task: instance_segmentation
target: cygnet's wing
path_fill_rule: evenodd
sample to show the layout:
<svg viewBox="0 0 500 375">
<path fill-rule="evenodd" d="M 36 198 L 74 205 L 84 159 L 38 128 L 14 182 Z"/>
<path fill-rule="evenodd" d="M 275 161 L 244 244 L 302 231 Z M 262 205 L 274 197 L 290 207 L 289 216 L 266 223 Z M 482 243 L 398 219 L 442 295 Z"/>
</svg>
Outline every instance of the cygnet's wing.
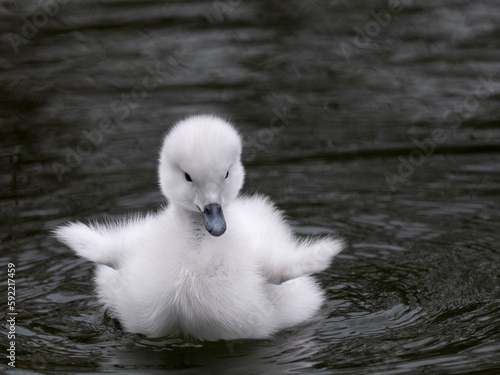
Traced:
<svg viewBox="0 0 500 375">
<path fill-rule="evenodd" d="M 242 222 L 249 233 L 253 243 L 253 248 L 257 255 L 261 271 L 266 277 L 270 283 L 279 284 L 288 280 L 322 271 L 328 268 L 333 258 L 343 249 L 344 245 L 341 240 L 330 237 L 318 239 L 310 238 L 298 240 L 280 211 L 274 207 L 273 203 L 266 197 L 255 195 L 251 197 L 241 197 L 238 201 L 238 206 Z"/>
<path fill-rule="evenodd" d="M 54 231 L 56 238 L 63 243 L 69 246 L 78 255 L 96 263 L 106 265 L 116 269 L 125 255 L 130 249 L 133 237 L 140 233 L 143 225 L 140 225 L 146 222 L 148 217 L 134 217 L 117 223 L 111 223 L 106 225 L 100 224 L 87 225 L 80 222 L 72 223 L 60 226 Z"/>
<path fill-rule="evenodd" d="M 96 263 L 116 267 L 118 261 L 116 258 L 117 254 L 116 247 L 111 242 L 110 236 L 106 236 L 105 231 L 101 228 L 93 226 L 88 226 L 82 223 L 72 223 L 58 227 L 54 232 L 57 239 L 67 245 L 80 256 Z"/>
</svg>

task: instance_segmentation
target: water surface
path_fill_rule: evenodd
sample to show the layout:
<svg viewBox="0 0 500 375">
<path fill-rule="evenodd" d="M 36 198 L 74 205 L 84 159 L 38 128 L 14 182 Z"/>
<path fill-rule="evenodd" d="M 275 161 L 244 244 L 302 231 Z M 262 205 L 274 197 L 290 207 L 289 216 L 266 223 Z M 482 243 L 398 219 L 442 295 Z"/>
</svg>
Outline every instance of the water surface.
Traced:
<svg viewBox="0 0 500 375">
<path fill-rule="evenodd" d="M 500 3 L 493 1 L 320 1 L 221 1 L 145 2 L 88 0 L 62 2 L 50 9 L 33 2 L 4 2 L 0 7 L 0 96 L 1 242 L 0 265 L 6 275 L 8 262 L 16 264 L 16 368 L 39 373 L 199 374 L 214 373 L 246 374 L 315 373 L 324 374 L 497 373 L 500 363 L 499 219 L 500 157 Z M 74 255 L 49 234 L 54 227 L 70 220 L 97 220 L 159 209 L 164 202 L 156 182 L 156 161 L 162 137 L 171 124 L 189 114 L 209 112 L 224 116 L 237 124 L 245 139 L 246 193 L 260 192 L 269 195 L 286 213 L 295 230 L 302 235 L 340 234 L 349 246 L 318 279 L 327 293 L 327 303 L 313 322 L 281 332 L 271 339 L 208 343 L 173 338 L 151 339 L 114 330 L 105 324 L 92 287 L 93 265 Z M 0 369 L 10 374 L 21 373 L 10 368 L 3 354 Z M 6 303 L 2 303 L 1 320 L 7 320 Z M 31 32 L 27 22 L 39 25 Z"/>
</svg>

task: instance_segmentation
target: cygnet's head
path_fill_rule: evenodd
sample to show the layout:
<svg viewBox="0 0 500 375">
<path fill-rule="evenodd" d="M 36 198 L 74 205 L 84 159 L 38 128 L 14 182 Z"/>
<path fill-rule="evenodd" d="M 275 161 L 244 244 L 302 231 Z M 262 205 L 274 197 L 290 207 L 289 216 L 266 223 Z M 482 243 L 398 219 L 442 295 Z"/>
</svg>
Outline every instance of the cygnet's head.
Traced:
<svg viewBox="0 0 500 375">
<path fill-rule="evenodd" d="M 241 161 L 241 139 L 236 130 L 227 122 L 219 118 L 208 115 L 200 115 L 187 118 L 177 123 L 165 137 L 162 148 L 159 163 L 159 179 L 162 192 L 171 203 L 188 211 L 199 213 L 203 218 L 207 231 L 214 236 L 220 236 L 226 231 L 226 225 L 223 210 L 237 195 L 243 184 L 244 176 L 244 170 Z"/>
</svg>

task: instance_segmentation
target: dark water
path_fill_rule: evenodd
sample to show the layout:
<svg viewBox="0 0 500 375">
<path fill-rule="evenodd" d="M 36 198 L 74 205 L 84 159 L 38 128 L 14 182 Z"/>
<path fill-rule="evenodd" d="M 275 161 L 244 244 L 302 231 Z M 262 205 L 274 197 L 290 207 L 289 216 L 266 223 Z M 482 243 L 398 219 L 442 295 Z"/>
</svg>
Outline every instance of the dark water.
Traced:
<svg viewBox="0 0 500 375">
<path fill-rule="evenodd" d="M 262 1 L 47 1 L 10 1 L 0 3 L 0 68 L 1 222 L 2 326 L 7 328 L 7 263 L 16 264 L 16 371 L 9 367 L 6 355 L 7 331 L 2 329 L 0 370 L 4 373 L 39 373 L 202 374 L 215 373 L 248 374 L 316 373 L 320 374 L 495 373 L 500 370 L 500 227 L 500 3 L 496 1 Z M 51 237 L 50 230 L 66 221 L 118 217 L 128 212 L 156 210 L 163 201 L 156 182 L 156 160 L 162 136 L 172 123 L 187 115 L 202 112 L 216 113 L 235 121 L 245 136 L 246 192 L 265 192 L 286 211 L 295 230 L 302 234 L 339 233 L 350 244 L 327 271 L 318 276 L 329 298 L 317 320 L 281 333 L 269 340 L 206 343 L 169 339 L 148 339 L 115 331 L 103 323 L 103 315 L 92 292 L 92 264 L 76 257 Z"/>
</svg>

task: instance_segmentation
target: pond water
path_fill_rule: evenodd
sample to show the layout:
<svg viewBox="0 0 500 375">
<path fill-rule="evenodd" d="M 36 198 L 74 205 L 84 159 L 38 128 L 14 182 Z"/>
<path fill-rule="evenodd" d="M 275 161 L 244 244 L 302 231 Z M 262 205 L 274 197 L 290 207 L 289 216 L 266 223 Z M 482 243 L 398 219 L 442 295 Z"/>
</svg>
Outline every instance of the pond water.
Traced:
<svg viewBox="0 0 500 375">
<path fill-rule="evenodd" d="M 16 290 L 15 369 L 7 364 L 7 331 L 2 330 L 1 373 L 142 374 L 274 374 L 291 373 L 346 374 L 466 373 L 497 374 L 500 368 L 500 193 L 500 3 L 496 1 L 288 1 L 227 0 L 217 1 L 155 1 L 43 0 L 39 2 L 7 1 L 0 3 L 0 112 L 1 228 L 2 322 L 8 327 L 7 291 L 8 263 L 14 264 Z M 245 137 L 246 193 L 259 192 L 269 195 L 286 213 L 296 232 L 302 235 L 339 234 L 349 243 L 328 270 L 316 276 L 327 293 L 327 302 L 313 322 L 280 333 L 270 339 L 207 343 L 173 338 L 152 339 L 120 332 L 106 325 L 92 288 L 93 264 L 78 258 L 51 236 L 51 229 L 70 220 L 103 220 L 134 212 L 156 211 L 164 201 L 157 186 L 156 162 L 163 134 L 179 119 L 194 113 L 215 113 L 233 121 Z"/>
</svg>

